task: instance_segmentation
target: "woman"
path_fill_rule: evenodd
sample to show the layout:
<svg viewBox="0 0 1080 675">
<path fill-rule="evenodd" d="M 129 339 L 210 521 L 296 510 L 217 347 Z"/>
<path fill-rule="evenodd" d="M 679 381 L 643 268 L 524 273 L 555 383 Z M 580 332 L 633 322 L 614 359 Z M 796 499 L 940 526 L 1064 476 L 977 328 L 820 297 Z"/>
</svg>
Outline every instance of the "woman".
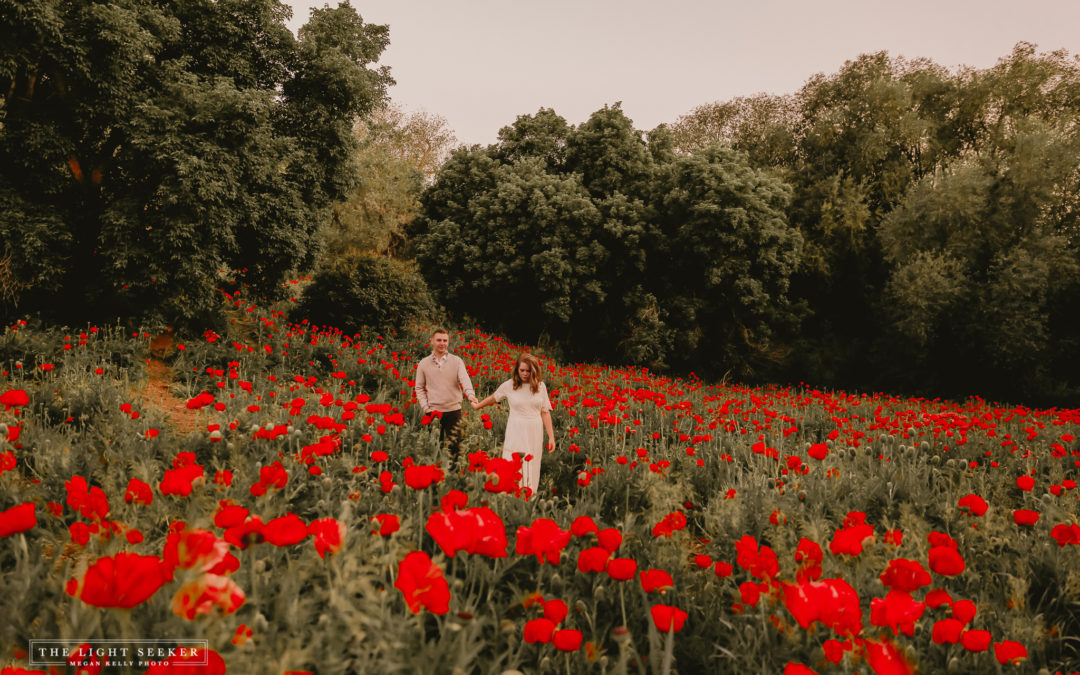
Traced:
<svg viewBox="0 0 1080 675">
<path fill-rule="evenodd" d="M 552 452 L 555 448 L 551 414 L 551 405 L 538 360 L 531 354 L 521 353 L 515 362 L 512 378 L 502 383 L 495 392 L 474 406 L 476 410 L 493 405 L 504 399 L 509 400 L 510 412 L 506 427 L 502 457 L 511 460 L 516 452 L 522 458 L 522 475 L 521 486 L 529 488 L 531 497 L 538 489 L 544 429 L 548 436 L 547 451 Z"/>
</svg>

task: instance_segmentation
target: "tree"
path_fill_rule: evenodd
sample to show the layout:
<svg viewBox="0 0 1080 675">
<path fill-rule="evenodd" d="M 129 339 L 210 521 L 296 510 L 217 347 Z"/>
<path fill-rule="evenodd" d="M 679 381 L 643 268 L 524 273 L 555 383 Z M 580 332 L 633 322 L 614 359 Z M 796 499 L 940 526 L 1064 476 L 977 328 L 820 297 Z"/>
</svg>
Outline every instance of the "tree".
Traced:
<svg viewBox="0 0 1080 675">
<path fill-rule="evenodd" d="M 692 365 L 699 372 L 736 370 L 743 373 L 773 347 L 772 332 L 797 317 L 787 303 L 787 280 L 798 261 L 801 240 L 783 215 L 791 193 L 782 181 L 750 167 L 744 154 L 714 147 L 690 157 L 676 157 L 671 133 L 664 126 L 652 131 L 647 143 L 617 105 L 604 107 L 575 129 L 548 109 L 518 119 L 500 132 L 500 144 L 456 150 L 422 198 L 423 212 L 414 229 L 418 260 L 435 293 L 450 309 L 465 312 L 518 338 L 535 340 L 544 335 L 562 346 L 572 358 L 628 362 L 655 368 Z"/>
<path fill-rule="evenodd" d="M 1080 241 L 1077 237 L 1080 214 L 1080 175 L 1075 166 L 1080 147 L 1080 63 L 1057 52 L 1039 56 L 1031 45 L 1021 44 L 993 69 L 960 73 L 961 101 L 951 125 L 965 141 L 949 165 L 917 182 L 881 224 L 879 237 L 886 260 L 892 266 L 887 291 L 892 326 L 902 343 L 917 347 L 909 359 L 933 377 L 939 389 L 957 381 L 990 394 L 1052 400 L 1076 395 L 1080 373 L 1073 356 L 1080 344 L 1072 327 L 1080 291 Z"/>
<path fill-rule="evenodd" d="M 690 154 L 714 144 L 724 144 L 747 154 L 751 164 L 756 167 L 790 167 L 794 160 L 796 139 L 795 134 L 798 117 L 797 99 L 790 95 L 778 96 L 767 94 L 759 94 L 751 97 L 737 97 L 728 101 L 705 104 L 680 117 L 671 127 L 677 151 L 681 154 Z"/>
<path fill-rule="evenodd" d="M 375 110 L 367 119 L 358 121 L 354 128 L 358 141 L 356 156 L 358 183 L 346 200 L 335 204 L 332 223 L 327 232 L 327 247 L 333 256 L 352 255 L 358 252 L 389 254 L 407 247 L 406 231 L 420 208 L 419 198 L 426 182 L 430 182 L 438 169 L 447 158 L 456 140 L 444 118 L 423 112 L 409 113 L 394 105 L 386 105 Z"/>
<path fill-rule="evenodd" d="M 751 168 L 745 155 L 715 144 L 692 155 L 679 157 L 661 174 L 655 185 L 655 205 L 661 237 L 649 274 L 650 278 L 664 278 L 664 290 L 656 295 L 663 298 L 678 336 L 676 348 L 683 365 L 707 372 L 733 371 L 742 378 L 750 375 L 766 361 L 780 362 L 773 337 L 777 330 L 794 326 L 800 316 L 788 300 L 789 282 L 801 259 L 802 236 L 788 224 L 785 211 L 791 196 L 790 186 L 764 171 Z"/>
<path fill-rule="evenodd" d="M 289 269 L 309 267 L 319 249 L 318 231 L 328 222 L 332 203 L 345 197 L 355 184 L 353 119 L 368 114 L 385 96 L 389 73 L 372 67 L 388 43 L 387 27 L 367 25 L 347 3 L 314 11 L 296 40 L 283 24 L 290 11 L 276 0 L 181 0 L 164 4 L 121 0 L 106 4 L 85 0 L 0 1 L 0 52 L 0 260 L 9 260 L 7 311 L 42 311 L 71 322 L 120 316 L 151 318 L 168 323 L 199 320 L 214 312 L 223 269 L 262 292 L 273 292 Z"/>
</svg>

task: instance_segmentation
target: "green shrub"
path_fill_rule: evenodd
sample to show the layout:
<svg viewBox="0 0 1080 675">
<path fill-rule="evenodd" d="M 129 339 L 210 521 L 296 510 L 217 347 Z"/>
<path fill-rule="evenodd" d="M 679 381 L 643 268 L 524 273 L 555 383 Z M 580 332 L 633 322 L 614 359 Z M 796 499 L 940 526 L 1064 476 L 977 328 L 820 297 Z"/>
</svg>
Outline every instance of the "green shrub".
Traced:
<svg viewBox="0 0 1080 675">
<path fill-rule="evenodd" d="M 357 332 L 363 327 L 377 329 L 390 329 L 430 317 L 434 314 L 435 306 L 425 281 L 411 264 L 385 257 L 359 254 L 329 263 L 317 272 L 292 314 L 295 320 L 308 319 L 311 323 L 333 326 L 347 332 Z"/>
</svg>

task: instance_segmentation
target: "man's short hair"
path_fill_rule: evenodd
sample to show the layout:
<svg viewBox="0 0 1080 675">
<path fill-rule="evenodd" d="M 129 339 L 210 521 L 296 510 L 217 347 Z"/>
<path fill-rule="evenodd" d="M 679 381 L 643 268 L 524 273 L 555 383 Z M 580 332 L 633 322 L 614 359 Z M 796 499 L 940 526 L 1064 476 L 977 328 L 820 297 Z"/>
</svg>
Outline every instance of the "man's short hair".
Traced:
<svg viewBox="0 0 1080 675">
<path fill-rule="evenodd" d="M 445 329 L 440 327 L 436 327 L 432 332 L 431 335 L 432 339 L 435 335 L 442 333 L 440 334 L 445 334 L 449 336 L 449 332 Z"/>
</svg>

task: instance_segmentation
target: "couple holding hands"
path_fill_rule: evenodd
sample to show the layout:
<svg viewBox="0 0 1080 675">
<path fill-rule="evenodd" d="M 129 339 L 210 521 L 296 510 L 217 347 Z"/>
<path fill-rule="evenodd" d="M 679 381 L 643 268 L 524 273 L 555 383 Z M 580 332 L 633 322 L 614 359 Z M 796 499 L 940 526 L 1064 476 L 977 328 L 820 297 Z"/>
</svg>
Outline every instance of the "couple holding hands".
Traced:
<svg viewBox="0 0 1080 675">
<path fill-rule="evenodd" d="M 415 381 L 415 391 L 417 400 L 426 414 L 440 412 L 440 443 L 447 439 L 452 455 L 459 453 L 462 390 L 476 411 L 504 400 L 509 400 L 510 412 L 506 427 L 502 457 L 510 460 L 516 452 L 522 457 L 522 486 L 530 489 L 532 496 L 538 489 L 544 433 L 546 429 L 548 441 L 545 448 L 551 453 L 555 448 L 551 414 L 552 408 L 538 360 L 532 354 L 522 353 L 516 359 L 511 379 L 504 382 L 489 396 L 481 401 L 477 399 L 469 375 L 461 358 L 449 352 L 449 333 L 442 328 L 434 330 L 429 341 L 433 352 L 418 363 Z"/>
</svg>

